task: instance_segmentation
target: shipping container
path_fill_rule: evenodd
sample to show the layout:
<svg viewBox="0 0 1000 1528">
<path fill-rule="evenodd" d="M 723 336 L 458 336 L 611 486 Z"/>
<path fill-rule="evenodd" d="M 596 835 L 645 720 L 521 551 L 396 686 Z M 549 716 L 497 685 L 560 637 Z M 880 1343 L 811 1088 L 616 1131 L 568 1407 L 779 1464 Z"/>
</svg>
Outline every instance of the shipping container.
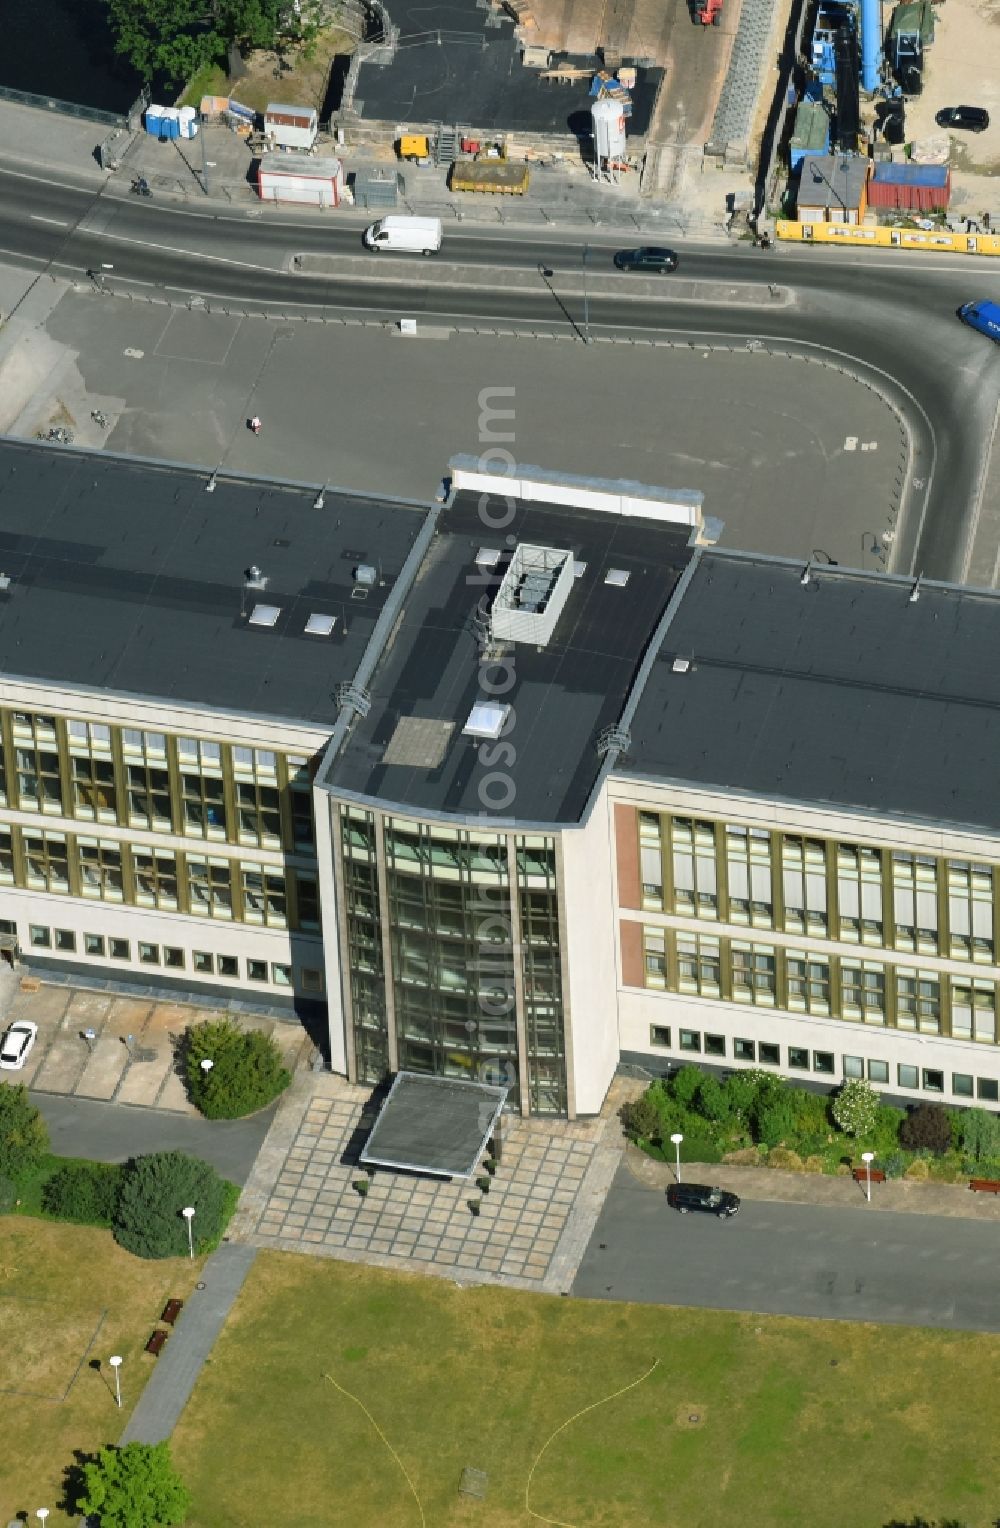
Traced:
<svg viewBox="0 0 1000 1528">
<path fill-rule="evenodd" d="M 318 135 L 318 112 L 313 108 L 303 106 L 269 103 L 264 114 L 264 131 L 269 143 L 278 148 L 312 149 Z"/>
<path fill-rule="evenodd" d="M 258 192 L 261 200 L 298 203 L 318 207 L 337 207 L 344 198 L 344 176 L 342 162 L 336 158 L 317 158 L 301 161 L 266 154 L 260 162 L 258 169 Z"/>
<path fill-rule="evenodd" d="M 529 189 L 530 173 L 527 165 L 510 163 L 502 160 L 486 160 L 482 161 L 457 161 L 452 166 L 450 174 L 450 188 L 454 191 L 517 195 L 522 195 Z"/>
<path fill-rule="evenodd" d="M 950 171 L 948 165 L 921 165 L 883 162 L 876 164 L 869 183 L 868 200 L 870 206 L 877 209 L 899 209 L 924 213 L 945 210 L 949 206 L 951 186 Z"/>
</svg>

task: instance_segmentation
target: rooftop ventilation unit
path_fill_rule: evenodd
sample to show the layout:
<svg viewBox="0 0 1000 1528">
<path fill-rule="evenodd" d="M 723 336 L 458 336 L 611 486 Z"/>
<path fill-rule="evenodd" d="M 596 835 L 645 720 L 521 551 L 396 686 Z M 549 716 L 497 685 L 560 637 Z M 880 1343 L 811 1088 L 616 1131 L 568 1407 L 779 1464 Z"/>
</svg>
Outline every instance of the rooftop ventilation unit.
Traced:
<svg viewBox="0 0 1000 1528">
<path fill-rule="evenodd" d="M 317 613 L 313 613 L 309 617 L 304 628 L 305 633 L 321 636 L 329 636 L 334 632 L 336 625 L 336 616 Z"/>
<path fill-rule="evenodd" d="M 487 740 L 494 740 L 500 737 L 511 710 L 510 706 L 494 701 L 485 701 L 475 703 L 463 729 L 464 735 Z"/>
<path fill-rule="evenodd" d="M 673 659 L 672 666 L 672 672 L 680 674 L 689 672 L 691 668 L 691 659 L 678 656 Z"/>
<path fill-rule="evenodd" d="M 378 577 L 377 567 L 364 563 L 357 565 L 354 571 L 354 580 L 357 585 L 364 588 L 371 588 L 376 585 Z"/>
<path fill-rule="evenodd" d="M 574 561 L 568 551 L 520 543 L 515 550 L 496 595 L 491 614 L 492 635 L 497 638 L 544 646 L 552 635 L 574 581 Z"/>
<path fill-rule="evenodd" d="M 615 568 L 610 568 L 607 573 L 604 581 L 605 585 L 620 588 L 624 588 L 628 583 L 631 573 L 627 570 Z"/>
<path fill-rule="evenodd" d="M 249 625 L 268 628 L 274 627 L 280 614 L 280 607 L 266 604 L 256 604 L 249 617 Z"/>
<path fill-rule="evenodd" d="M 252 565 L 245 571 L 245 580 L 248 588 L 259 589 L 267 588 L 268 578 L 257 565 Z"/>
<path fill-rule="evenodd" d="M 482 569 L 495 569 L 501 561 L 502 553 L 499 549 L 487 547 L 481 547 L 476 555 L 476 565 Z"/>
</svg>

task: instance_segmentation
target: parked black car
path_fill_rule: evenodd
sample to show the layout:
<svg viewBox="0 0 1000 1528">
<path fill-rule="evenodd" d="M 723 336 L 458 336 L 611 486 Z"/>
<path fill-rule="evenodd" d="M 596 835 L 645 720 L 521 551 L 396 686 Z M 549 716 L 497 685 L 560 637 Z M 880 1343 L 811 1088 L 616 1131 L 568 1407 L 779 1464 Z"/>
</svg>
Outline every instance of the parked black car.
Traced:
<svg viewBox="0 0 1000 1528">
<path fill-rule="evenodd" d="M 619 251 L 614 257 L 614 265 L 620 271 L 649 272 L 664 274 L 674 271 L 678 263 L 678 254 L 668 248 L 643 246 L 638 248 Z"/>
<path fill-rule="evenodd" d="M 738 1196 L 721 1188 L 697 1184 L 682 1183 L 671 1185 L 667 1191 L 667 1203 L 683 1214 L 691 1210 L 709 1212 L 722 1219 L 729 1218 L 737 1213 L 740 1207 L 740 1200 Z"/>
<path fill-rule="evenodd" d="M 939 127 L 980 132 L 985 131 L 990 125 L 989 113 L 983 108 L 962 105 L 941 110 L 936 113 L 935 122 Z"/>
</svg>

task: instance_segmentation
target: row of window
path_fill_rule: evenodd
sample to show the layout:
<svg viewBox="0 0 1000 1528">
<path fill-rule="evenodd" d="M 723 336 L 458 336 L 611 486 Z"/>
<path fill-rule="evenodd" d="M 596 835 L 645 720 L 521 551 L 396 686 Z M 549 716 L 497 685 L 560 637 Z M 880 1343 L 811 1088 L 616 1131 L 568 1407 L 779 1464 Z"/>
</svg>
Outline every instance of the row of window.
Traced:
<svg viewBox="0 0 1000 1528">
<path fill-rule="evenodd" d="M 0 824 L 0 884 L 17 885 L 29 889 L 266 926 L 319 930 L 320 923 L 318 882 L 315 874 L 187 852 L 131 846 L 117 841 Z"/>
<path fill-rule="evenodd" d="M 0 713 L 0 803 L 22 810 L 257 847 L 315 853 L 309 759 L 264 750 L 24 712 Z"/>
<path fill-rule="evenodd" d="M 938 972 L 847 957 L 828 957 L 800 950 L 645 926 L 643 930 L 644 984 L 648 987 L 756 1006 L 840 1018 L 917 1032 L 996 1044 L 997 1040 L 997 986 L 992 980 L 945 976 Z"/>
<path fill-rule="evenodd" d="M 384 819 L 385 857 L 388 868 L 406 872 L 422 871 L 444 885 L 466 879 L 505 882 L 508 877 L 507 843 L 505 834 L 482 834 L 463 829 L 453 829 L 402 819 Z M 534 884 L 555 885 L 555 840 L 541 835 L 518 835 L 515 840 L 515 860 L 519 879 Z M 373 814 L 344 806 L 341 813 L 345 857 L 360 859 L 376 857 L 376 832 Z"/>
<path fill-rule="evenodd" d="M 945 1092 L 945 1072 L 936 1068 L 919 1068 L 914 1065 L 897 1063 L 896 1082 L 899 1088 L 941 1094 Z M 690 1055 L 724 1059 L 727 1055 L 726 1036 L 679 1028 L 677 1050 Z M 732 1041 L 732 1060 L 766 1066 L 781 1066 L 781 1045 L 774 1043 L 735 1037 Z M 817 1051 L 797 1046 L 788 1046 L 786 1064 L 789 1070 L 810 1071 L 823 1076 L 836 1076 L 836 1057 L 834 1052 Z M 972 1074 L 951 1073 L 951 1092 L 956 1097 L 977 1098 L 985 1102 L 997 1102 L 1000 1098 L 1000 1082 L 991 1078 L 975 1078 Z M 842 1055 L 842 1076 L 846 1079 L 866 1078 L 874 1084 L 888 1085 L 890 1081 L 890 1062 L 850 1055 Z M 650 1027 L 650 1046 L 656 1049 L 674 1050 L 671 1027 L 652 1023 Z"/>
<path fill-rule="evenodd" d="M 1000 899 L 994 894 L 998 867 L 985 863 L 888 850 L 642 810 L 638 815 L 642 907 L 646 909 L 875 946 L 881 946 L 990 964 L 995 957 Z"/>
<path fill-rule="evenodd" d="M 82 945 L 74 931 L 33 924 L 29 929 L 30 947 L 42 950 L 53 949 L 62 954 L 82 953 L 91 959 L 132 962 L 132 942 L 125 938 L 86 933 L 82 934 Z M 300 967 L 295 980 L 292 965 L 249 958 L 243 963 L 246 981 L 286 988 L 296 987 L 303 992 L 321 993 L 325 986 L 321 969 Z M 140 964 L 174 970 L 187 970 L 186 954 L 183 948 L 136 941 L 136 958 Z M 196 974 L 236 979 L 240 978 L 240 962 L 237 957 L 193 950 L 190 954 L 191 970 Z"/>
</svg>

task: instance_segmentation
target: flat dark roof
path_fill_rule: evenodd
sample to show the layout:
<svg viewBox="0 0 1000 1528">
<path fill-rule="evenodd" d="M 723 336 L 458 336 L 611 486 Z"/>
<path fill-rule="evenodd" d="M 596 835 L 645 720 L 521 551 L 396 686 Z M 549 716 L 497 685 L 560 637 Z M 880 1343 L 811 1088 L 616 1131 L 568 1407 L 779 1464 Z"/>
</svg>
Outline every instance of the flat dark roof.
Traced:
<svg viewBox="0 0 1000 1528">
<path fill-rule="evenodd" d="M 326 490 L 324 509 L 314 510 L 315 487 L 219 478 L 214 494 L 206 493 L 207 472 L 147 464 L 57 446 L 0 440 L 0 570 L 11 582 L 0 595 L 0 673 L 42 682 L 110 691 L 331 729 L 337 716 L 336 685 L 353 677 L 385 599 L 425 518 L 419 508 Z M 364 562 L 377 568 L 376 583 L 358 600 L 353 571 Z M 304 629 L 311 615 L 335 617 L 335 634 L 310 636 Z M 256 604 L 278 607 L 274 626 L 252 626 L 249 618 Z M 244 573 L 255 565 L 268 580 L 265 589 L 246 589 Z"/>
<path fill-rule="evenodd" d="M 355 103 L 364 118 L 404 123 L 437 122 L 467 124 L 476 129 L 563 133 L 589 129 L 589 78 L 573 85 L 541 80 L 538 70 L 525 68 L 521 62 L 521 45 L 515 37 L 513 19 L 471 0 L 387 0 L 391 22 L 399 28 L 399 45 L 391 64 L 364 63 L 359 71 Z M 626 129 L 632 137 L 647 133 L 662 69 L 640 67 L 632 98 L 632 114 Z M 566 54 L 554 54 L 552 58 L 596 70 L 602 66 L 596 57 L 570 59 Z"/>
<path fill-rule="evenodd" d="M 631 749 L 616 771 L 815 805 L 999 831 L 1000 819 L 997 760 L 1000 756 L 1000 595 L 957 586 L 921 582 L 914 602 L 912 581 L 815 565 L 803 585 L 804 565 L 715 550 L 702 553 L 671 622 L 631 725 Z M 675 656 L 691 660 L 687 673 L 673 670 Z"/>
<path fill-rule="evenodd" d="M 462 492 L 442 512 L 435 535 L 370 684 L 371 710 L 359 719 L 320 780 L 336 793 L 374 798 L 422 814 L 447 813 L 468 819 L 563 824 L 580 820 L 601 766 L 595 744 L 602 729 L 618 720 L 644 653 L 689 555 L 687 528 L 590 510 L 503 500 Z M 473 622 L 480 600 L 489 608 L 514 546 L 522 543 L 568 551 L 586 569 L 574 582 L 549 642 L 540 649 L 529 642 L 509 643 L 497 667 L 485 662 Z M 439 723 L 440 760 L 431 767 L 399 762 L 397 724 L 412 717 Z M 494 699 L 513 708 L 501 741 L 483 742 L 462 732 L 476 702 Z M 482 575 L 475 558 L 483 546 L 503 550 L 503 559 L 492 576 Z M 629 574 L 625 588 L 604 584 L 611 568 Z M 491 517 L 504 531 L 483 529 Z"/>
<path fill-rule="evenodd" d="M 361 1163 L 441 1176 L 468 1178 L 476 1171 L 507 1097 L 507 1088 L 483 1083 L 408 1072 L 398 1072 L 360 1156 Z"/>
</svg>

